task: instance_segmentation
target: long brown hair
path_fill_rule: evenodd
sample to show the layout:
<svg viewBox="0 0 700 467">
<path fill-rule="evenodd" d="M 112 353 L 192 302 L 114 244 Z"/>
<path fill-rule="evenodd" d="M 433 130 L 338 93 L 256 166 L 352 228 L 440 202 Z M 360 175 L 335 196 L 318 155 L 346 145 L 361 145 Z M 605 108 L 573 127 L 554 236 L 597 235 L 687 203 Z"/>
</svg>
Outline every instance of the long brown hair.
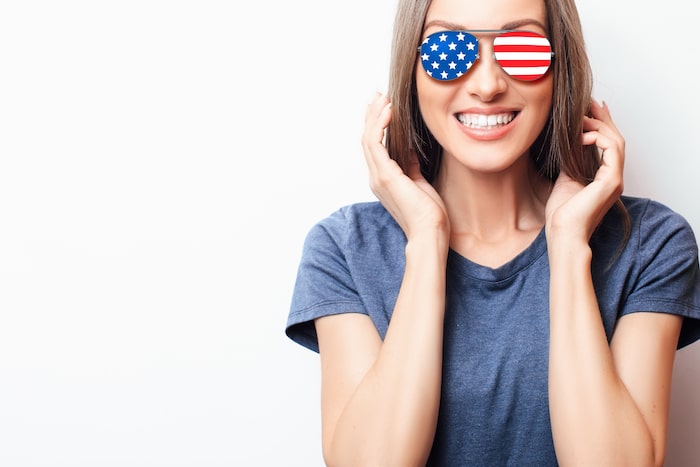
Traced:
<svg viewBox="0 0 700 467">
<path fill-rule="evenodd" d="M 555 54 L 550 72 L 553 78 L 553 93 L 552 106 L 548 121 L 530 149 L 530 156 L 543 176 L 553 181 L 562 170 L 581 183 L 586 184 L 592 181 L 600 165 L 596 146 L 583 146 L 581 142 L 584 115 L 588 114 L 591 100 L 593 83 L 591 67 L 586 51 L 579 15 L 573 0 L 544 0 L 546 8 L 548 36 Z M 429 131 L 421 115 L 418 104 L 415 80 L 417 49 L 422 39 L 423 26 L 431 0 L 399 0 L 395 19 L 392 43 L 388 95 L 392 103 L 392 120 L 386 132 L 386 146 L 389 153 L 404 170 L 416 153 L 418 157 L 422 173 L 430 183 L 434 180 L 439 170 L 442 153 L 442 148 Z M 622 210 L 626 236 L 629 231 L 629 219 L 619 199 L 616 206 Z"/>
</svg>

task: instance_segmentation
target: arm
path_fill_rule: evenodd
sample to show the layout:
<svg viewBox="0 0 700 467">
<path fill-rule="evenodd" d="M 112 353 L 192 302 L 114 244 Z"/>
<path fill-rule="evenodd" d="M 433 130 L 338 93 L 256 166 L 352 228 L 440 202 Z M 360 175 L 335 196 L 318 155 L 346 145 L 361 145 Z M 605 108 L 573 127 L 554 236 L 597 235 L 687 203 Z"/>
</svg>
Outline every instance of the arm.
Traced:
<svg viewBox="0 0 700 467">
<path fill-rule="evenodd" d="M 425 244 L 408 244 L 406 251 L 406 271 L 386 337 L 382 343 L 369 317 L 357 314 L 339 315 L 322 318 L 316 321 L 322 367 L 322 415 L 324 456 L 328 465 L 424 465 L 432 444 L 439 405 L 441 373 L 442 329 L 444 306 L 444 266 L 434 246 Z"/>
<path fill-rule="evenodd" d="M 407 238 L 404 276 L 387 334 L 382 342 L 371 320 L 366 315 L 346 314 L 320 318 L 316 322 L 322 368 L 322 429 L 324 457 L 328 465 L 425 465 L 432 444 L 439 407 L 442 363 L 442 332 L 445 297 L 445 269 L 449 240 L 449 229 L 444 207 L 433 189 L 420 175 L 417 165 L 406 175 L 388 155 L 381 142 L 383 133 L 390 119 L 390 106 L 385 98 L 378 96 L 368 109 L 363 145 L 369 169 L 372 189 L 402 228 Z"/>
<path fill-rule="evenodd" d="M 593 182 L 584 187 L 562 174 L 556 183 L 547 205 L 547 235 L 550 266 L 550 356 L 549 379 L 550 414 L 557 457 L 561 465 L 663 465 L 672 368 L 681 322 L 679 317 L 657 313 L 634 313 L 619 320 L 611 342 L 608 346 L 591 277 L 591 252 L 588 242 L 595 227 L 622 191 L 622 177 L 624 154 L 624 141 L 613 124 L 607 107 L 594 103 L 591 107 L 593 118 L 585 118 L 583 144 L 596 144 L 603 152 L 600 168 Z"/>
<path fill-rule="evenodd" d="M 682 319 L 677 316 L 660 313 L 634 313 L 622 317 L 618 323 L 610 346 L 608 346 L 590 277 L 590 265 L 585 255 L 579 260 L 569 255 L 565 265 L 562 255 L 551 254 L 561 259 L 552 264 L 551 301 L 550 380 L 550 408 L 556 452 L 561 465 L 603 465 L 625 466 L 663 465 L 668 419 L 671 377 L 675 352 Z"/>
</svg>

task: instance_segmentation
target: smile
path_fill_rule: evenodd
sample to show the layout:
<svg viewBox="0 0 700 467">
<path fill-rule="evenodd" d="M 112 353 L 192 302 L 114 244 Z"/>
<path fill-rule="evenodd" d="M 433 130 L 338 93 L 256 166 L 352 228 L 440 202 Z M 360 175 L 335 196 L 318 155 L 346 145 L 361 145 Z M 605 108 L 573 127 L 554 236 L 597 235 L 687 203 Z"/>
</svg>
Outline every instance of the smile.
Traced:
<svg viewBox="0 0 700 467">
<path fill-rule="evenodd" d="M 514 119 L 516 115 L 513 111 L 509 113 L 504 113 L 487 115 L 481 114 L 457 114 L 456 117 L 462 124 L 470 128 L 479 129 L 492 129 L 507 125 L 509 123 Z"/>
</svg>

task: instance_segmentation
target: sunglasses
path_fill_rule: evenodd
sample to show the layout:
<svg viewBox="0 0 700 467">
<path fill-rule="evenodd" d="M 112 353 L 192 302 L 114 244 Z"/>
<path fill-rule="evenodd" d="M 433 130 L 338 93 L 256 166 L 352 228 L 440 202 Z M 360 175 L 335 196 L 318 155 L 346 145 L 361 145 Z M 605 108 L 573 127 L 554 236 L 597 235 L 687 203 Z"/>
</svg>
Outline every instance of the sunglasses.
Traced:
<svg viewBox="0 0 700 467">
<path fill-rule="evenodd" d="M 479 40 L 471 33 L 496 34 L 493 40 L 494 59 L 509 76 L 522 81 L 533 81 L 543 77 L 547 73 L 554 55 L 549 41 L 546 37 L 534 32 L 518 30 L 449 30 L 434 33 L 427 36 L 419 47 L 421 63 L 425 71 L 431 78 L 441 81 L 450 81 L 465 75 L 479 58 Z"/>
</svg>

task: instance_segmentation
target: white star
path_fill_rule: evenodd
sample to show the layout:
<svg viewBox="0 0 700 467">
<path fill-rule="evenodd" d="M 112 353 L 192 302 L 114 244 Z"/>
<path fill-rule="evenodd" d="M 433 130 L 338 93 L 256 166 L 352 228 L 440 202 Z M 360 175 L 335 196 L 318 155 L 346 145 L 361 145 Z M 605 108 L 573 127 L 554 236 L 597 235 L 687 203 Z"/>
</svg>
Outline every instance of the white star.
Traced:
<svg viewBox="0 0 700 467">
<path fill-rule="evenodd" d="M 438 48 L 438 45 L 436 44 L 432 44 L 430 47 L 431 51 L 435 52 Z"/>
<path fill-rule="evenodd" d="M 447 79 L 448 77 L 448 76 L 447 72 L 444 72 L 444 70 L 441 74 L 442 79 Z"/>
<path fill-rule="evenodd" d="M 421 56 L 421 57 L 424 61 L 429 59 L 429 55 L 425 53 Z"/>
<path fill-rule="evenodd" d="M 449 50 L 456 50 L 456 44 L 454 42 L 450 42 L 452 43 L 448 44 Z"/>
<path fill-rule="evenodd" d="M 457 57 L 460 61 L 465 59 L 465 54 L 463 52 L 459 52 L 461 53 L 458 53 Z"/>
<path fill-rule="evenodd" d="M 443 33 L 439 37 L 441 42 L 442 42 L 446 41 L 447 37 L 447 35 Z"/>
<path fill-rule="evenodd" d="M 439 64 L 438 62 L 434 62 L 430 65 L 432 65 L 433 69 L 437 69 L 439 68 Z"/>
<path fill-rule="evenodd" d="M 444 52 L 439 55 L 440 60 L 446 60 L 447 56 Z"/>
<path fill-rule="evenodd" d="M 454 62 L 450 62 L 449 65 L 450 69 L 454 70 L 456 67 L 456 63 Z"/>
<path fill-rule="evenodd" d="M 459 32 L 457 36 L 457 37 L 459 41 L 463 41 L 465 37 L 465 35 L 461 32 Z"/>
<path fill-rule="evenodd" d="M 467 63 L 467 69 L 470 69 L 473 64 L 471 61 Z"/>
<path fill-rule="evenodd" d="M 475 44 L 473 42 L 469 42 L 467 45 L 468 50 L 474 50 Z"/>
</svg>

